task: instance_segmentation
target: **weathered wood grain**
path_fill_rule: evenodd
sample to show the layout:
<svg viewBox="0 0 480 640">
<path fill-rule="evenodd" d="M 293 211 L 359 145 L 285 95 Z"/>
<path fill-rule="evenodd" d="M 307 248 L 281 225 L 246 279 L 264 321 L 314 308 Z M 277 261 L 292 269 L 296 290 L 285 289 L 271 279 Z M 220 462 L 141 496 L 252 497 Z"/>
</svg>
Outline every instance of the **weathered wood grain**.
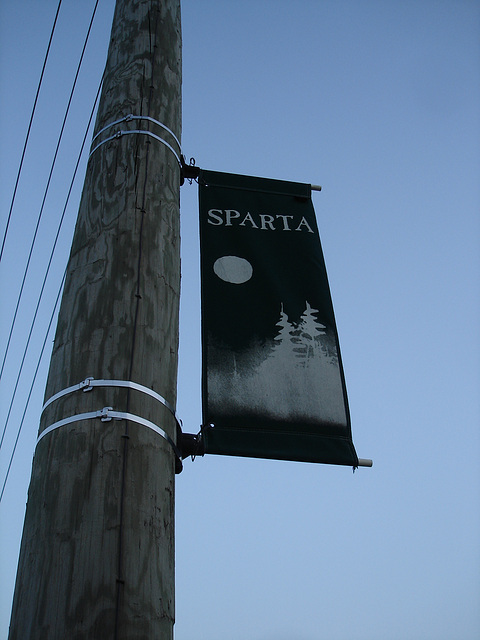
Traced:
<svg viewBox="0 0 480 640">
<path fill-rule="evenodd" d="M 51 432 L 39 441 L 34 458 L 9 635 L 12 640 L 139 639 L 172 640 L 174 609 L 174 455 L 171 446 L 156 433 L 136 423 L 121 421 L 102 422 L 98 419 L 79 421 Z M 155 390 L 175 406 L 176 392 L 180 276 L 179 195 L 180 170 L 174 155 L 165 145 L 143 134 L 129 134 L 100 145 L 89 161 L 73 242 L 46 389 L 45 398 L 88 377 L 134 381 Z M 181 139 L 181 44 L 179 0 L 118 0 L 95 131 L 129 114 L 148 116 L 165 124 Z M 61 418 L 110 406 L 151 420 L 176 440 L 176 424 L 168 409 L 139 391 L 111 388 L 97 388 L 87 393 L 77 391 L 53 403 L 43 414 L 39 432 Z M 148 129 L 174 146 L 174 141 L 153 122 L 135 119 L 104 131 L 92 146 L 119 130 Z"/>
</svg>

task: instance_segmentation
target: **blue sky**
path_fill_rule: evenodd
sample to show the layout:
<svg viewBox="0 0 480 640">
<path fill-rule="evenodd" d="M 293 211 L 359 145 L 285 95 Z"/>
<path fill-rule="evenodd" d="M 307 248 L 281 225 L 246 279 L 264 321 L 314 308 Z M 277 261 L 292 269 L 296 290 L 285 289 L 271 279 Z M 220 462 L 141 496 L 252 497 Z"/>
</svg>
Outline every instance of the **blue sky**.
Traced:
<svg viewBox="0 0 480 640">
<path fill-rule="evenodd" d="M 183 1 L 183 153 L 203 168 L 320 184 L 324 190 L 313 196 L 336 314 L 357 454 L 374 460 L 374 468 L 356 471 L 341 467 L 211 456 L 187 462 L 176 483 L 176 640 L 233 640 L 404 640 L 473 640 L 480 633 L 480 469 L 479 218 L 480 196 L 480 3 L 472 0 L 301 0 Z M 2 298 L 0 341 L 2 359 L 66 103 L 94 2 L 64 0 L 31 134 L 0 271 Z M 39 76 L 57 3 L 49 0 L 4 1 L 0 8 L 0 230 L 3 234 Z M 113 0 L 101 1 L 46 203 L 0 390 L 0 415 L 3 429 L 44 270 L 104 63 L 113 11 Z M 201 421 L 199 269 L 196 185 L 184 185 L 181 192 L 182 242 L 182 311 L 178 411 L 188 432 L 197 432 Z M 31 465 L 49 357 L 45 354 L 0 507 L 1 567 L 0 636 L 6 636 Z M 60 241 L 0 454 L 0 478 L 3 483 L 37 359 L 68 254 L 82 185 L 82 172 L 72 195 Z"/>
</svg>

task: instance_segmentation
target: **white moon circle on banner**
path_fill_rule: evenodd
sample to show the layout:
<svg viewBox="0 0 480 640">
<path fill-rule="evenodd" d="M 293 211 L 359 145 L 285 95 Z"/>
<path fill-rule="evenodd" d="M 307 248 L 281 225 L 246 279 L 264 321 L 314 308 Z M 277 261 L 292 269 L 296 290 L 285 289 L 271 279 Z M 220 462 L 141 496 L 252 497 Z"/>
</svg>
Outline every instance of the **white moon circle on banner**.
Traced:
<svg viewBox="0 0 480 640">
<path fill-rule="evenodd" d="M 235 256 L 225 256 L 216 260 L 213 266 L 213 270 L 218 277 L 226 282 L 237 284 L 241 284 L 247 282 L 252 277 L 253 271 L 252 265 L 245 259 Z"/>
</svg>

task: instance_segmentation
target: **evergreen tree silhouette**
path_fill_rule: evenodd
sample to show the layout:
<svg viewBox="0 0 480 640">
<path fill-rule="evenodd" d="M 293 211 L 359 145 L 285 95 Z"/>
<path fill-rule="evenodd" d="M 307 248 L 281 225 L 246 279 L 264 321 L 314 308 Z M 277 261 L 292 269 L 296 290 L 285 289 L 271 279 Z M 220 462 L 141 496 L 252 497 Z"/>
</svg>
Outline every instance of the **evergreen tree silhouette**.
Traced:
<svg viewBox="0 0 480 640">
<path fill-rule="evenodd" d="M 280 312 L 280 317 L 275 326 L 279 327 L 278 333 L 274 340 L 277 343 L 271 356 L 286 363 L 294 363 L 298 366 L 305 367 L 308 359 L 320 355 L 320 351 L 324 351 L 321 341 L 321 336 L 325 335 L 325 325 L 321 324 L 315 315 L 318 311 L 313 309 L 310 304 L 306 301 L 306 308 L 298 323 L 294 324 L 290 322 L 282 304 Z"/>
<path fill-rule="evenodd" d="M 301 359 L 302 366 L 306 366 L 307 360 L 319 355 L 319 351 L 322 347 L 321 342 L 321 336 L 325 334 L 325 325 L 321 324 L 315 314 L 319 312 L 312 308 L 308 301 L 306 301 L 306 308 L 300 319 L 295 335 L 294 339 L 296 346 L 294 349 L 297 358 Z"/>
<path fill-rule="evenodd" d="M 281 303 L 280 317 L 276 325 L 279 329 L 277 334 L 274 339 L 275 345 L 274 350 L 271 356 L 279 361 L 282 361 L 284 364 L 292 360 L 292 334 L 294 330 L 294 327 L 288 318 L 287 314 L 285 313 L 283 303 Z"/>
</svg>

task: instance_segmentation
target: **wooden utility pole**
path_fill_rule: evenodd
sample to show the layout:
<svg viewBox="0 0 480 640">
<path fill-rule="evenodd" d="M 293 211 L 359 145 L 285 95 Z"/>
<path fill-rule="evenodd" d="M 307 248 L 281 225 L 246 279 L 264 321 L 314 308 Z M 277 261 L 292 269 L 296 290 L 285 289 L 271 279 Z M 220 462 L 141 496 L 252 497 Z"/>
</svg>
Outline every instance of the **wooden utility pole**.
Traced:
<svg viewBox="0 0 480 640">
<path fill-rule="evenodd" d="M 176 421 L 173 411 L 176 401 L 179 290 L 180 286 L 179 213 L 181 102 L 181 47 L 180 0 L 117 0 L 109 51 L 95 131 L 70 258 L 45 395 L 50 402 L 42 414 L 29 491 L 9 636 L 12 640 L 139 639 L 172 640 L 174 618 L 174 489 Z"/>
</svg>

